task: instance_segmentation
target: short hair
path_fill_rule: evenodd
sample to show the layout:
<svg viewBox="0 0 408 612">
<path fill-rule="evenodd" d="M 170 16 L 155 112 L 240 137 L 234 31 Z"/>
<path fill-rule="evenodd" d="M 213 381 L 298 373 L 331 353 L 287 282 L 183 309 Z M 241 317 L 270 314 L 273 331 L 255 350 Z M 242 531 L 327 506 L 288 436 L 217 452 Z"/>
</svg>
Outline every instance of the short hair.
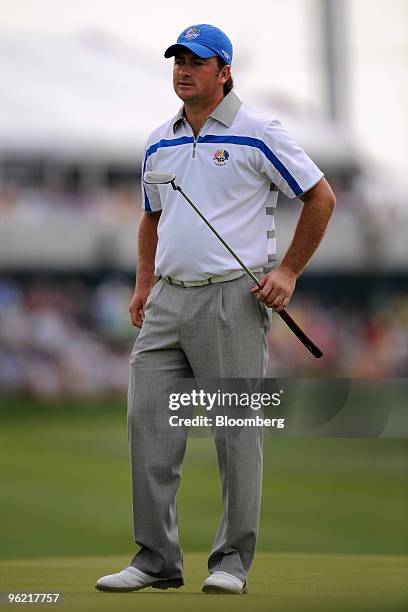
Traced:
<svg viewBox="0 0 408 612">
<path fill-rule="evenodd" d="M 233 88 L 233 79 L 231 75 L 230 77 L 223 87 L 224 95 L 225 97 Z M 221 71 L 227 64 L 221 57 L 217 55 L 216 57 L 219 71 Z"/>
</svg>

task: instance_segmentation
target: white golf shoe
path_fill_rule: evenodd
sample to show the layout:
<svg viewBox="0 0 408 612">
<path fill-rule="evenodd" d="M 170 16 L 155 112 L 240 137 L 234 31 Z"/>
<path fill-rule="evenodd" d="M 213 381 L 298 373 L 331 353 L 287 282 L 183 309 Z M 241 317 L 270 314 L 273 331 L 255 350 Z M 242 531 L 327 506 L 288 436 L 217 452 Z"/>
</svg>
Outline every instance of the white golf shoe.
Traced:
<svg viewBox="0 0 408 612">
<path fill-rule="evenodd" d="M 246 581 L 244 582 L 235 576 L 222 571 L 216 571 L 209 576 L 204 582 L 202 592 L 210 594 L 247 594 L 248 590 Z"/>
<path fill-rule="evenodd" d="M 118 592 L 126 592 L 137 591 L 149 587 L 160 589 L 177 588 L 183 586 L 184 582 L 182 578 L 170 579 L 159 578 L 151 576 L 132 566 L 128 566 L 123 570 L 115 574 L 107 575 L 100 578 L 96 583 L 95 588 L 101 591 Z"/>
</svg>

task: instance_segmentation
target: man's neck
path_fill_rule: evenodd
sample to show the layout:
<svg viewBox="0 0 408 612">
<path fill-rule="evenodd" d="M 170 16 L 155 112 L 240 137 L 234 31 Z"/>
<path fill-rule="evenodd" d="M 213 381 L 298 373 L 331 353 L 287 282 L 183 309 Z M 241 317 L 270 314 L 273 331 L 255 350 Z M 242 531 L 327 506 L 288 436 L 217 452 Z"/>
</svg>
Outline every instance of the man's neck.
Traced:
<svg viewBox="0 0 408 612">
<path fill-rule="evenodd" d="M 204 104 L 202 102 L 198 104 L 194 104 L 194 102 L 185 102 L 184 107 L 184 111 L 186 118 L 188 122 L 191 126 L 193 131 L 196 138 L 201 128 L 204 124 L 206 120 L 213 111 L 220 103 L 224 97 L 222 93 L 221 97 L 214 100 L 210 103 Z"/>
</svg>

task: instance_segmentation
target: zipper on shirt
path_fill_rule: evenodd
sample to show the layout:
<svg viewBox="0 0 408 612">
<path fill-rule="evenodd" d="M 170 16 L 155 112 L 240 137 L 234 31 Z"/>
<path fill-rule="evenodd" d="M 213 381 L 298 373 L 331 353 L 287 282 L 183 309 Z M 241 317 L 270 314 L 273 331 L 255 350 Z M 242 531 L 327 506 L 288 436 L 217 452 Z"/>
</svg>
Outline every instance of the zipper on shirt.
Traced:
<svg viewBox="0 0 408 612">
<path fill-rule="evenodd" d="M 201 128 L 195 137 L 194 135 L 193 147 L 192 156 L 193 160 L 196 156 L 196 148 L 198 141 L 198 140 L 200 136 Z"/>
<path fill-rule="evenodd" d="M 193 160 L 196 156 L 196 148 L 198 137 L 198 133 L 197 136 L 194 137 L 193 147 L 192 156 Z"/>
</svg>

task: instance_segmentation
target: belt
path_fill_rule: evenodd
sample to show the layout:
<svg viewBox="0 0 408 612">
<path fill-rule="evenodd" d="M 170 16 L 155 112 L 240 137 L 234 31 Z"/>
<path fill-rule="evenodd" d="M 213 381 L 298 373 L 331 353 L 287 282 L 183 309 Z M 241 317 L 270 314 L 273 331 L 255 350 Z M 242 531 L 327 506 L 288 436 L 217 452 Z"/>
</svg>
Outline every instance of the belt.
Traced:
<svg viewBox="0 0 408 612">
<path fill-rule="evenodd" d="M 195 287 L 234 280 L 243 276 L 245 272 L 242 270 L 235 270 L 223 275 L 216 275 L 203 280 L 191 281 L 184 281 L 167 276 L 161 276 L 165 281 L 172 285 L 176 285 L 184 287 Z M 251 270 L 255 273 L 259 273 L 263 272 L 263 268 L 258 268 L 260 269 Z"/>
</svg>

